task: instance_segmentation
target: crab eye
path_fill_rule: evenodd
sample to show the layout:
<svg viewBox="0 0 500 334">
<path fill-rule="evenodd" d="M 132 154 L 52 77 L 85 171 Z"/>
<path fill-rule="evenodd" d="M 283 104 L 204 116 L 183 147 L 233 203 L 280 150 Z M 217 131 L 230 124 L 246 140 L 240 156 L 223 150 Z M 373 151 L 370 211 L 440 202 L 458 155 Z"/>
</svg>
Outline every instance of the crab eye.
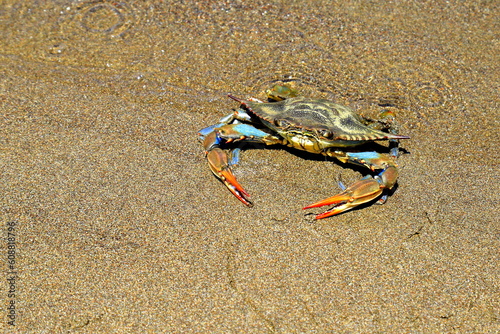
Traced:
<svg viewBox="0 0 500 334">
<path fill-rule="evenodd" d="M 329 130 L 325 129 L 321 129 L 319 130 L 318 131 L 319 135 L 326 138 L 329 138 L 333 136 L 333 133 Z"/>
<path fill-rule="evenodd" d="M 275 119 L 275 123 L 278 127 L 283 128 L 287 128 L 291 126 L 289 125 L 291 125 L 289 121 L 282 119 L 277 119 L 276 121 Z"/>
</svg>

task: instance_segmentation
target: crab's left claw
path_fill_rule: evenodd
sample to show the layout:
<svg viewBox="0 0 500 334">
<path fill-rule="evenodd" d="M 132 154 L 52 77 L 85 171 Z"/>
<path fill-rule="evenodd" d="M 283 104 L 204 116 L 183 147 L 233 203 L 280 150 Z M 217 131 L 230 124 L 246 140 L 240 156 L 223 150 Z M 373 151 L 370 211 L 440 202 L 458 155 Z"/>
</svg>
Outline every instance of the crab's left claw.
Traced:
<svg viewBox="0 0 500 334">
<path fill-rule="evenodd" d="M 326 218 L 349 210 L 367 202 L 374 200 L 382 194 L 383 190 L 380 183 L 375 179 L 370 177 L 358 181 L 339 194 L 321 201 L 315 203 L 305 207 L 303 209 L 318 207 L 329 205 L 334 205 L 334 207 L 320 214 L 316 215 L 316 219 Z"/>
<path fill-rule="evenodd" d="M 250 207 L 254 206 L 249 199 L 250 196 L 239 183 L 236 178 L 232 172 L 231 167 L 226 152 L 219 148 L 214 148 L 207 152 L 207 158 L 209 166 L 214 175 L 222 181 L 226 186 L 241 202 Z"/>
<path fill-rule="evenodd" d="M 386 200 L 386 195 L 381 196 L 386 189 L 392 189 L 396 183 L 399 174 L 397 164 L 390 158 L 375 152 L 345 153 L 341 152 L 331 152 L 331 155 L 344 162 L 349 162 L 368 167 L 373 171 L 378 170 L 382 171 L 373 177 L 369 175 L 356 182 L 342 191 L 342 193 L 307 206 L 303 209 L 306 209 L 328 205 L 333 205 L 332 208 L 316 216 L 316 219 L 326 218 L 352 209 L 360 205 L 376 199 L 380 196 L 382 204 Z"/>
</svg>

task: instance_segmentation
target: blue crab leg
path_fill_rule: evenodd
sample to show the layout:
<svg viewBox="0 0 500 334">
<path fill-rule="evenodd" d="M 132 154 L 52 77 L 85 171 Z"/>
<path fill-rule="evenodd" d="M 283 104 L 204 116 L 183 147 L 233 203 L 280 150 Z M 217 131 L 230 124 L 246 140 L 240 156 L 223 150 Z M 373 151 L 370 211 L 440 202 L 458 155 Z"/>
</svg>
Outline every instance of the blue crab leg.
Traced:
<svg viewBox="0 0 500 334">
<path fill-rule="evenodd" d="M 214 132 L 214 129 L 223 126 L 227 124 L 223 123 L 218 123 L 220 124 L 215 124 L 206 128 L 199 130 L 198 133 L 200 141 L 203 141 L 210 133 Z"/>
<path fill-rule="evenodd" d="M 348 153 L 339 151 L 329 151 L 325 154 L 332 156 L 345 163 L 349 162 L 367 167 L 373 171 L 381 170 L 378 174 L 373 177 L 368 175 L 346 188 L 339 194 L 304 207 L 306 209 L 328 205 L 334 205 L 332 208 L 316 216 L 316 219 L 326 218 L 352 209 L 360 205 L 374 200 L 382 195 L 385 189 L 392 189 L 396 182 L 398 175 L 397 165 L 391 158 L 375 152 Z"/>
<path fill-rule="evenodd" d="M 233 124 L 240 124 L 241 121 L 250 122 L 252 118 L 242 109 L 238 109 L 234 112 L 220 119 L 218 123 L 205 128 L 198 131 L 199 139 L 203 142 L 208 135 L 214 132 L 215 129 L 220 128 L 226 125 Z M 252 132 L 252 129 L 256 129 L 253 127 L 248 125 L 244 125 L 239 129 L 235 131 L 243 132 L 248 131 Z M 257 135 L 260 135 L 265 132 L 260 131 Z M 250 127 L 248 128 L 245 131 L 245 127 Z"/>
<path fill-rule="evenodd" d="M 241 123 L 231 124 L 224 124 L 222 123 L 200 130 L 199 135 L 204 147 L 206 151 L 206 155 L 209 166 L 214 175 L 223 182 L 226 186 L 241 202 L 250 207 L 253 206 L 249 198 L 250 196 L 238 182 L 232 171 L 232 167 L 239 162 L 240 148 L 232 148 L 235 142 L 251 142 L 262 143 L 269 145 L 280 143 L 280 139 L 256 128 L 248 124 Z"/>
</svg>

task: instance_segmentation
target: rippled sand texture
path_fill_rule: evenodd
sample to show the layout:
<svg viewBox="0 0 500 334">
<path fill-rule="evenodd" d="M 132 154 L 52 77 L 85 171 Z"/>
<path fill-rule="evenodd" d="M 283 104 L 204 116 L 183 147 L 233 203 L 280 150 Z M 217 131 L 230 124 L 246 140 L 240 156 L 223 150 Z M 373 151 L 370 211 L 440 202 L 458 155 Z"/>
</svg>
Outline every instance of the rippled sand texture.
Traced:
<svg viewBox="0 0 500 334">
<path fill-rule="evenodd" d="M 9 326 L 3 306 L 0 326 L 13 332 L 94 333 L 144 332 L 257 333 L 374 333 L 499 332 L 500 328 L 499 109 L 499 7 L 497 2 L 354 2 L 184 1 L 104 1 L 3 1 L 0 7 L 0 171 L 0 217 L 4 239 L 8 222 L 16 222 L 16 327 Z M 402 143 L 400 185 L 384 206 L 372 206 L 316 222 L 302 207 L 337 193 L 339 179 L 348 185 L 361 177 L 361 170 L 281 149 L 246 150 L 236 174 L 256 205 L 247 209 L 211 175 L 195 132 L 215 122 L 238 106 L 225 95 L 264 97 L 264 90 L 276 83 L 289 83 L 307 96 L 328 98 L 371 115 L 388 108 L 397 114 L 400 133 L 413 138 Z"/>
</svg>

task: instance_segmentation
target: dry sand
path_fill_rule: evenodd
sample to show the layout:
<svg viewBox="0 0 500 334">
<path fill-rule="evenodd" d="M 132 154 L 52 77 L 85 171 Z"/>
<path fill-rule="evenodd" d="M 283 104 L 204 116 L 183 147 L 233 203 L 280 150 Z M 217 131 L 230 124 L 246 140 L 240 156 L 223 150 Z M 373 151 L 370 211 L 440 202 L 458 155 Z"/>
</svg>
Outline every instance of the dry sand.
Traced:
<svg viewBox="0 0 500 334">
<path fill-rule="evenodd" d="M 3 281 L 0 329 L 18 333 L 279 333 L 492 333 L 500 331 L 499 106 L 499 7 L 497 1 L 449 2 L 310 2 L 204 1 L 183 3 L 62 1 L 32 3 L 6 0 L 0 4 L 0 173 Z M 264 90 L 276 82 L 289 82 L 308 96 L 329 98 L 369 114 L 388 108 L 397 113 L 401 133 L 412 137 L 401 144 L 407 153 L 398 158 L 401 169 L 398 188 L 387 202 L 315 222 L 301 207 L 339 192 L 337 180 L 350 183 L 361 177 L 360 171 L 282 149 L 247 150 L 236 173 L 256 204 L 250 209 L 243 206 L 210 173 L 195 133 L 237 107 L 225 94 L 262 97 Z"/>
</svg>

